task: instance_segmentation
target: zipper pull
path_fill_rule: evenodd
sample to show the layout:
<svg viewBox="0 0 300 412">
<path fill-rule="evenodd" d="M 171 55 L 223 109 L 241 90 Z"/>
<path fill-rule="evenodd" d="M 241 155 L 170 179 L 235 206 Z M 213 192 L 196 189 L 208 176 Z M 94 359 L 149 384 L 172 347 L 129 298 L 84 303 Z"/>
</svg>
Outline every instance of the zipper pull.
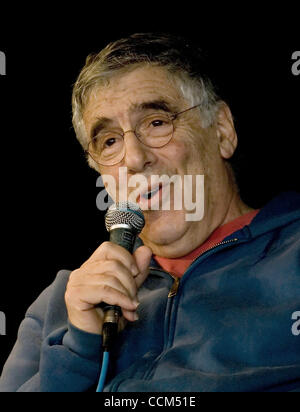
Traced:
<svg viewBox="0 0 300 412">
<path fill-rule="evenodd" d="M 176 277 L 173 277 L 172 275 L 172 277 L 174 280 L 172 287 L 168 295 L 168 298 L 170 298 L 176 295 L 179 287 L 180 282 L 180 278 Z"/>
</svg>

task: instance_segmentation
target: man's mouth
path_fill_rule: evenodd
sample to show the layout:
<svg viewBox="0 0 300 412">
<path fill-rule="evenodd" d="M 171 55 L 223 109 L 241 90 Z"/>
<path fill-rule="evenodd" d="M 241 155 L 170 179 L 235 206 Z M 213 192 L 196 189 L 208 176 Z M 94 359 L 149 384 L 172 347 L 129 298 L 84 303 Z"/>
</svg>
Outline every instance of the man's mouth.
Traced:
<svg viewBox="0 0 300 412">
<path fill-rule="evenodd" d="M 152 204 L 154 200 L 155 202 L 155 203 L 161 199 L 162 186 L 163 187 L 162 183 L 158 183 L 160 184 L 154 188 L 152 188 L 149 190 L 145 191 L 139 195 L 138 195 L 137 199 L 137 203 L 139 204 L 141 208 L 146 207 L 148 208 L 146 209 L 151 209 L 151 202 Z"/>
<path fill-rule="evenodd" d="M 162 185 L 161 183 L 157 188 L 151 191 L 145 192 L 147 193 L 142 194 L 142 197 L 145 199 L 150 199 L 156 195 L 160 189 L 161 189 Z"/>
</svg>

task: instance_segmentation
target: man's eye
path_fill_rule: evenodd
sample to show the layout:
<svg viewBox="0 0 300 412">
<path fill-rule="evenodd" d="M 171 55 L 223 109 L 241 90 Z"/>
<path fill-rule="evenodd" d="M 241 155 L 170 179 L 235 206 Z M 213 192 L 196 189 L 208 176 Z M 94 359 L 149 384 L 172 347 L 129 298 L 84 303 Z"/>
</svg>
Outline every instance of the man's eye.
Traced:
<svg viewBox="0 0 300 412">
<path fill-rule="evenodd" d="M 106 139 L 104 143 L 104 147 L 109 147 L 113 145 L 116 141 L 116 139 L 114 138 L 108 138 L 110 139 Z"/>
<path fill-rule="evenodd" d="M 155 119 L 157 120 L 153 120 L 151 123 L 152 126 L 155 127 L 163 126 L 165 122 L 163 121 L 165 120 L 159 119 Z"/>
</svg>

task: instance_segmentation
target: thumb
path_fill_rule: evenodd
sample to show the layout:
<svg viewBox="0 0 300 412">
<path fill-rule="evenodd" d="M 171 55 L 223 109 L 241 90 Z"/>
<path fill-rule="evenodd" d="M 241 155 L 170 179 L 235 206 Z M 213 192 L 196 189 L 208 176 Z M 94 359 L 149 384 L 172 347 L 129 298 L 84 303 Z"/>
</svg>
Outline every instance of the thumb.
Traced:
<svg viewBox="0 0 300 412">
<path fill-rule="evenodd" d="M 146 246 L 141 246 L 133 253 L 137 266 L 139 270 L 139 274 L 135 277 L 136 284 L 138 288 L 140 287 L 147 277 L 149 272 L 149 266 L 152 254 L 152 252 L 150 248 Z"/>
</svg>

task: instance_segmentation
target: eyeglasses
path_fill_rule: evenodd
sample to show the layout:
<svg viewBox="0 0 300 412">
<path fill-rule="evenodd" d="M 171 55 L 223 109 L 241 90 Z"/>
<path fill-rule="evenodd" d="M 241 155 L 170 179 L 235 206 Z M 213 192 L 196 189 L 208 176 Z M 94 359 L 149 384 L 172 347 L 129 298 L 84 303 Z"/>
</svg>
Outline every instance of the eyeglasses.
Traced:
<svg viewBox="0 0 300 412">
<path fill-rule="evenodd" d="M 126 133 L 133 132 L 137 138 L 143 145 L 154 148 L 161 148 L 167 145 L 173 137 L 174 129 L 174 120 L 180 115 L 201 105 L 199 104 L 175 114 L 159 113 L 155 113 L 148 115 L 140 120 L 137 124 L 134 130 L 129 130 L 125 132 L 120 132 L 112 129 L 110 130 L 103 130 L 89 142 L 88 149 L 84 152 L 88 155 L 91 156 L 94 161 L 100 165 L 107 166 L 112 166 L 122 161 L 125 155 L 125 150 L 124 137 Z"/>
</svg>

